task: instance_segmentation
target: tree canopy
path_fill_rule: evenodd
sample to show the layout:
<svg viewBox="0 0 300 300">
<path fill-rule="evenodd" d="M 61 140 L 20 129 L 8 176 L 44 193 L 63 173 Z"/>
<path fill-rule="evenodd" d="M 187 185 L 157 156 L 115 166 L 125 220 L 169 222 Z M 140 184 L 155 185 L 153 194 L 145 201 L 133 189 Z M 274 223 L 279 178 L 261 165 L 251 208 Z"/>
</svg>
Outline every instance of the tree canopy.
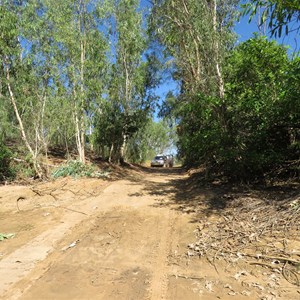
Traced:
<svg viewBox="0 0 300 300">
<path fill-rule="evenodd" d="M 32 171 L 31 175 L 41 177 L 47 173 L 47 156 L 54 149 L 59 149 L 67 157 L 76 156 L 84 165 L 87 152 L 115 163 L 126 161 L 141 162 L 148 160 L 157 153 L 178 149 L 178 155 L 186 165 L 205 165 L 209 175 L 217 173 L 236 178 L 257 178 L 269 171 L 287 162 L 299 160 L 300 131 L 300 65 L 299 56 L 289 57 L 286 48 L 267 38 L 257 35 L 237 45 L 234 25 L 239 16 L 240 2 L 236 0 L 156 0 L 151 4 L 141 3 L 137 0 L 65 0 L 51 1 L 47 0 L 15 1 L 5 0 L 0 2 L 0 54 L 2 62 L 0 72 L 0 180 L 13 175 L 10 165 L 13 156 L 21 155 Z M 244 13 L 254 15 L 262 8 L 262 22 L 267 22 L 273 36 L 290 34 L 291 30 L 299 30 L 299 1 L 263 0 L 252 0 L 244 8 Z M 179 88 L 175 91 L 168 90 L 164 96 L 159 90 L 166 80 L 176 82 Z"/>
</svg>

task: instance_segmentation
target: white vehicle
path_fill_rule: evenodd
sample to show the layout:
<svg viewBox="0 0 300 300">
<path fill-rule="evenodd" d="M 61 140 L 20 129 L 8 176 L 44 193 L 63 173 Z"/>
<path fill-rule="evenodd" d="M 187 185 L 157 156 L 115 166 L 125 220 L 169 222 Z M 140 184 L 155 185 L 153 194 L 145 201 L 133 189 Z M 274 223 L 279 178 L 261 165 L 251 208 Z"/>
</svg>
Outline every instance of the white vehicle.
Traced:
<svg viewBox="0 0 300 300">
<path fill-rule="evenodd" d="M 173 155 L 165 155 L 159 154 L 158 156 L 157 154 L 151 162 L 151 167 L 168 167 L 172 168 L 174 164 L 174 159 Z"/>
<path fill-rule="evenodd" d="M 162 155 L 156 155 L 152 161 L 151 162 L 151 167 L 165 167 L 166 165 L 166 160 L 167 160 L 166 156 Z"/>
</svg>

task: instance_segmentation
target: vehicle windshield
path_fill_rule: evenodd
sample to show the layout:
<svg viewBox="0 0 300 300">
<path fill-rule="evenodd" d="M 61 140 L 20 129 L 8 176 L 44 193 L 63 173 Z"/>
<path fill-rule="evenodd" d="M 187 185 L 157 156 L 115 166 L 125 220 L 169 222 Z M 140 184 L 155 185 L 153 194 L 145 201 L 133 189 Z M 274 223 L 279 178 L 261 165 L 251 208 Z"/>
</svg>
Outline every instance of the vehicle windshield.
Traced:
<svg viewBox="0 0 300 300">
<path fill-rule="evenodd" d="M 153 159 L 158 160 L 163 160 L 165 158 L 162 156 L 155 156 L 155 158 Z"/>
</svg>

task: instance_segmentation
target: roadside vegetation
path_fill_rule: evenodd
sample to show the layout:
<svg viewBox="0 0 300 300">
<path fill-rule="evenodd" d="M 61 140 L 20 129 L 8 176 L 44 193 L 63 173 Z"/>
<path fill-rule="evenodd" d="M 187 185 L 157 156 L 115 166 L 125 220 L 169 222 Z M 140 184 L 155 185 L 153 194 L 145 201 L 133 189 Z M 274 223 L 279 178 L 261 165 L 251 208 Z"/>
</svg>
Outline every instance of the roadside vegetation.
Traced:
<svg viewBox="0 0 300 300">
<path fill-rule="evenodd" d="M 0 0 L 0 199 L 1 206 L 0 233 L 2 272 L 5 280 L 1 288 L 14 296 L 35 294 L 42 298 L 40 292 L 75 298 L 94 297 L 112 299 L 121 295 L 127 299 L 159 298 L 190 299 L 234 296 L 238 299 L 248 296 L 252 299 L 298 299 L 300 283 L 300 58 L 299 54 L 300 0 L 17 0 Z M 258 31 L 249 39 L 240 43 L 234 29 L 241 16 L 258 19 Z M 290 49 L 271 38 L 295 37 L 294 49 Z M 17 187 L 6 183 L 23 183 L 30 178 L 30 185 Z M 18 247 L 20 259 L 13 255 Z M 21 277 L 20 286 L 13 286 Z"/>
<path fill-rule="evenodd" d="M 300 9 L 298 1 L 267 0 L 263 1 L 214 0 L 210 1 L 187 0 L 164 0 L 146 4 L 137 0 L 97 1 L 82 0 L 36 1 L 15 1 L 5 0 L 0 3 L 0 54 L 2 62 L 0 72 L 0 181 L 10 180 L 19 174 L 39 178 L 51 175 L 49 158 L 53 149 L 58 149 L 69 163 L 60 169 L 67 171 L 71 167 L 85 166 L 92 157 L 115 163 L 131 162 L 142 163 L 149 160 L 156 154 L 178 149 L 178 157 L 187 167 L 205 166 L 207 179 L 220 175 L 231 179 L 245 181 L 275 176 L 299 177 L 300 133 L 300 59 L 295 50 L 292 55 L 286 47 L 268 39 L 259 32 L 247 41 L 237 44 L 234 25 L 242 13 L 250 18 L 261 15 L 260 24 L 268 29 L 269 35 L 282 36 L 299 32 L 299 17 Z M 164 100 L 157 92 L 160 86 L 171 80 L 178 87 L 166 93 Z M 83 168 L 87 174 L 93 173 L 88 166 Z M 159 111 L 160 121 L 152 117 Z"/>
</svg>

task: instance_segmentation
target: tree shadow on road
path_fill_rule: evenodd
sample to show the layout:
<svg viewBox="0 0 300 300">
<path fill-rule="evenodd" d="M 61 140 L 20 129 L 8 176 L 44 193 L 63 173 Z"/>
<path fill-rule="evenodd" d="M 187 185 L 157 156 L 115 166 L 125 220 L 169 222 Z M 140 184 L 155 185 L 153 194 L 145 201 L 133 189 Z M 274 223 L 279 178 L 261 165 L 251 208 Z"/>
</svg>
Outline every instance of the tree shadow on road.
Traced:
<svg viewBox="0 0 300 300">
<path fill-rule="evenodd" d="M 205 170 L 201 169 L 194 173 L 190 174 L 182 168 L 162 169 L 144 168 L 143 172 L 160 176 L 168 176 L 165 181 L 153 181 L 145 183 L 144 193 L 157 197 L 156 207 L 168 207 L 187 214 L 193 214 L 192 222 L 196 222 L 201 218 L 213 215 L 222 215 L 227 209 L 239 206 L 241 207 L 248 202 L 260 200 L 261 205 L 276 205 L 278 208 L 299 198 L 300 189 L 299 184 L 288 182 L 284 185 L 268 185 L 232 183 L 225 182 L 217 178 L 213 180 L 208 181 L 205 176 Z"/>
</svg>

